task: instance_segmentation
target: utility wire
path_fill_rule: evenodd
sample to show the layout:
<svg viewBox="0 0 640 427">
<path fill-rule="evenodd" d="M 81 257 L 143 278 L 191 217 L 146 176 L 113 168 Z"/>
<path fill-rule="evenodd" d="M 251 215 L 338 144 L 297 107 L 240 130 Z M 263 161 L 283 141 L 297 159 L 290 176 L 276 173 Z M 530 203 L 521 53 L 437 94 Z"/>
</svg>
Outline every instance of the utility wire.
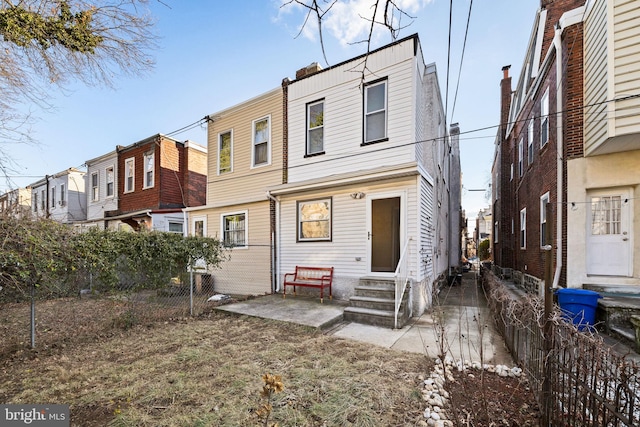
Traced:
<svg viewBox="0 0 640 427">
<path fill-rule="evenodd" d="M 460 64 L 456 86 L 452 110 L 451 115 L 451 120 L 453 121 L 456 104 L 459 86 L 461 78 L 464 57 L 470 21 L 473 2 L 472 0 L 470 2 L 467 20 L 464 39 Z"/>
</svg>

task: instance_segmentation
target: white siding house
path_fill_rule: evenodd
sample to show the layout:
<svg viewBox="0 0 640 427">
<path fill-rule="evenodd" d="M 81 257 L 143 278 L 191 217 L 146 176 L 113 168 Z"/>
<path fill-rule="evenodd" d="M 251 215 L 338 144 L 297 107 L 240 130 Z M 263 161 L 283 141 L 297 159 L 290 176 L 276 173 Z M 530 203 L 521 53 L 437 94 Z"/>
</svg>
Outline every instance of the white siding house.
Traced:
<svg viewBox="0 0 640 427">
<path fill-rule="evenodd" d="M 69 169 L 52 175 L 48 175 L 44 178 L 31 185 L 31 190 L 32 212 L 35 218 L 48 218 L 63 223 L 71 224 L 86 220 L 87 208 L 85 190 L 85 172 L 74 168 Z"/>
<path fill-rule="evenodd" d="M 315 66 L 299 71 L 297 79 L 285 84 L 288 129 L 285 133 L 286 183 L 269 188 L 269 195 L 276 199 L 276 272 L 280 283 L 285 273 L 294 271 L 296 265 L 334 267 L 334 297 L 347 300 L 362 277 L 393 278 L 399 265 L 403 265 L 412 283 L 413 314 L 421 313 L 430 305 L 435 282 L 448 274 L 448 220 L 438 221 L 439 216 L 460 215 L 449 211 L 449 142 L 446 138 L 444 115 L 435 68 L 424 64 L 418 35 L 414 35 L 322 71 Z"/>
<path fill-rule="evenodd" d="M 112 211 L 118 209 L 118 195 L 117 191 L 118 187 L 118 161 L 117 152 L 115 150 L 99 157 L 86 161 L 87 169 L 87 189 L 86 193 L 87 205 L 87 226 L 97 226 L 100 228 L 105 228 L 105 211 Z"/>
</svg>

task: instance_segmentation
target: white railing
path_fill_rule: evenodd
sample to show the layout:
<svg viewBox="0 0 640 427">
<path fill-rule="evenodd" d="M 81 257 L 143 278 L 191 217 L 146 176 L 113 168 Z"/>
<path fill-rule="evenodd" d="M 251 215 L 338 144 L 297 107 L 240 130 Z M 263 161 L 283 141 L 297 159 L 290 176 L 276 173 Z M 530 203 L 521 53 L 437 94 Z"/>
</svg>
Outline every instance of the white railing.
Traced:
<svg viewBox="0 0 640 427">
<path fill-rule="evenodd" d="M 409 273 L 408 269 L 409 265 L 409 245 L 412 239 L 413 238 L 408 238 L 405 244 L 402 252 L 394 275 L 395 285 L 395 299 L 394 322 L 394 329 L 398 329 L 398 316 L 400 307 L 402 303 L 403 296 L 409 283 Z M 411 316 L 412 305 L 411 302 L 411 294 L 410 292 L 408 301 L 409 307 L 409 315 Z"/>
</svg>

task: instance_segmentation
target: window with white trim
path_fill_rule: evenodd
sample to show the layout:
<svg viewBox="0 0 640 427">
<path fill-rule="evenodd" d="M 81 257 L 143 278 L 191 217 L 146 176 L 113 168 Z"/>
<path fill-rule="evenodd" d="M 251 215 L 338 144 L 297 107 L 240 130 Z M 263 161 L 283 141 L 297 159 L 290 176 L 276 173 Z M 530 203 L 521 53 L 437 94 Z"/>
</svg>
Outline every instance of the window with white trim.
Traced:
<svg viewBox="0 0 640 427">
<path fill-rule="evenodd" d="M 270 116 L 252 121 L 252 166 L 260 166 L 270 164 Z"/>
<path fill-rule="evenodd" d="M 106 197 L 113 197 L 114 195 L 114 183 L 115 179 L 114 168 L 115 167 L 111 166 L 107 168 L 106 169 Z"/>
<path fill-rule="evenodd" d="M 154 187 L 154 168 L 155 170 L 154 153 L 152 152 L 144 155 L 143 159 L 144 171 L 144 189 L 150 188 Z"/>
<path fill-rule="evenodd" d="M 533 130 L 534 122 L 532 118 L 529 122 L 528 127 L 527 151 L 528 155 L 528 163 L 529 165 L 533 163 L 534 148 L 533 137 Z"/>
<path fill-rule="evenodd" d="M 99 200 L 99 179 L 98 174 L 99 173 L 95 172 L 91 174 L 91 201 L 95 201 Z"/>
<path fill-rule="evenodd" d="M 298 228 L 297 233 L 298 241 L 330 241 L 332 237 L 331 231 L 332 227 L 331 216 L 332 218 L 332 198 L 297 202 L 297 216 Z"/>
<path fill-rule="evenodd" d="M 541 109 L 540 118 L 541 122 L 540 141 L 540 149 L 548 142 L 549 138 L 549 89 L 548 87 L 540 101 Z"/>
<path fill-rule="evenodd" d="M 524 150 L 524 144 L 523 139 L 521 139 L 518 145 L 518 171 L 519 177 L 523 177 L 524 168 L 523 164 Z"/>
<path fill-rule="evenodd" d="M 525 250 L 526 246 L 526 208 L 523 208 L 520 212 L 520 248 Z"/>
<path fill-rule="evenodd" d="M 307 106 L 307 133 L 306 154 L 309 155 L 320 154 L 324 152 L 324 100 L 308 103 Z"/>
<path fill-rule="evenodd" d="M 181 222 L 174 222 L 170 221 L 169 223 L 168 221 L 168 231 L 172 233 L 181 234 L 183 234 L 183 223 Z"/>
<path fill-rule="evenodd" d="M 204 237 L 206 232 L 205 233 L 206 227 L 206 217 L 199 217 L 193 219 L 193 223 L 192 235 L 195 236 L 200 237 Z"/>
<path fill-rule="evenodd" d="M 51 208 L 55 208 L 56 206 L 56 188 L 54 187 L 53 186 L 50 190 L 51 194 L 51 198 L 50 203 Z"/>
<path fill-rule="evenodd" d="M 375 82 L 365 86 L 364 97 L 364 144 L 371 143 L 387 139 L 387 80 L 382 81 Z"/>
<path fill-rule="evenodd" d="M 62 206 L 66 206 L 66 188 L 65 184 L 61 184 L 60 187 L 60 205 Z"/>
<path fill-rule="evenodd" d="M 221 226 L 224 245 L 228 247 L 247 247 L 248 236 L 247 221 L 247 211 L 227 214 L 221 215 Z"/>
<path fill-rule="evenodd" d="M 135 158 L 129 158 L 125 160 L 125 173 L 124 192 L 126 193 L 134 191 L 135 185 Z"/>
<path fill-rule="evenodd" d="M 549 191 L 540 197 L 540 241 L 541 247 L 546 244 L 547 222 L 547 205 L 549 202 Z"/>
<path fill-rule="evenodd" d="M 41 191 L 41 210 L 44 211 L 45 211 L 46 207 L 46 193 L 44 189 L 42 190 Z"/>
<path fill-rule="evenodd" d="M 218 134 L 218 175 L 229 172 L 232 172 L 232 143 L 233 145 L 232 130 L 226 132 Z"/>
</svg>

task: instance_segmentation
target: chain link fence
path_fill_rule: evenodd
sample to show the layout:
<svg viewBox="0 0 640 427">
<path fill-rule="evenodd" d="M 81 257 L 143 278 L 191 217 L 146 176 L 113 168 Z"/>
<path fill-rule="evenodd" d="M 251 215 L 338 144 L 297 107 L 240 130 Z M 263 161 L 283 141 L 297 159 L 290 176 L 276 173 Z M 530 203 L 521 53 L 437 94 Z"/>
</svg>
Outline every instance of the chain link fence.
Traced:
<svg viewBox="0 0 640 427">
<path fill-rule="evenodd" d="M 18 303 L 6 294 L 0 301 L 0 358 L 24 351 L 34 345 L 37 350 L 53 348 L 81 342 L 88 342 L 110 336 L 133 327 L 160 321 L 172 321 L 205 314 L 216 306 L 272 292 L 271 244 L 266 242 L 241 248 L 227 249 L 221 266 L 210 270 L 196 269 L 175 274 L 167 273 L 168 279 L 165 285 L 146 286 L 144 278 L 136 277 L 135 272 L 122 273 L 117 288 L 102 289 L 99 280 L 89 272 L 77 272 L 54 288 L 34 288 L 34 304 L 24 298 Z"/>
</svg>

